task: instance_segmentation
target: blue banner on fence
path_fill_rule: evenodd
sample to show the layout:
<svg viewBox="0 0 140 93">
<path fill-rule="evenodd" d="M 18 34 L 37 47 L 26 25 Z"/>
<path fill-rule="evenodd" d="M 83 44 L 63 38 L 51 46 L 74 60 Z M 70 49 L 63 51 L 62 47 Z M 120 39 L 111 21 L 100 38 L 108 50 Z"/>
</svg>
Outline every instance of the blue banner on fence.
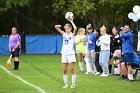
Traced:
<svg viewBox="0 0 140 93">
<path fill-rule="evenodd" d="M 0 37 L 0 55 L 9 55 L 10 53 L 8 43 L 9 45 L 9 37 L 5 36 L 7 37 L 3 36 L 5 37 Z"/>
<path fill-rule="evenodd" d="M 53 54 L 60 53 L 61 45 L 62 45 L 61 40 L 61 36 L 59 35 L 27 35 L 26 38 L 26 54 Z"/>
<path fill-rule="evenodd" d="M 63 39 L 62 35 L 57 35 L 57 53 L 61 53 L 62 46 L 63 40 Z"/>
<path fill-rule="evenodd" d="M 26 50 L 26 54 L 56 54 L 61 52 L 62 44 L 62 35 L 26 35 L 25 41 L 26 43 L 25 42 Z M 8 46 L 9 38 L 10 37 L 0 37 L 0 55 L 9 55 L 10 53 Z"/>
</svg>

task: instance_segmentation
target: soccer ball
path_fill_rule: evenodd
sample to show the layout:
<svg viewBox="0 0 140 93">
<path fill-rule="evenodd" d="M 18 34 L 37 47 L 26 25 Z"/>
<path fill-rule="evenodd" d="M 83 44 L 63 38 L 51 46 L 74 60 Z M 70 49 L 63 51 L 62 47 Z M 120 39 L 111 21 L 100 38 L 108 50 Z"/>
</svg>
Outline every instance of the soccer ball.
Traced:
<svg viewBox="0 0 140 93">
<path fill-rule="evenodd" d="M 65 14 L 65 18 L 69 21 L 73 19 L 74 18 L 74 14 L 72 12 L 68 12 Z"/>
</svg>

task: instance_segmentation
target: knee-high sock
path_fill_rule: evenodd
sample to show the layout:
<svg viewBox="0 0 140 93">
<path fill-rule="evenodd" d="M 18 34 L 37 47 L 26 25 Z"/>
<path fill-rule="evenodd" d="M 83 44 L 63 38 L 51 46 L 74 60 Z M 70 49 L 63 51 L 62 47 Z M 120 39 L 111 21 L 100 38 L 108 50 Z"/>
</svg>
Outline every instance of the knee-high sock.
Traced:
<svg viewBox="0 0 140 93">
<path fill-rule="evenodd" d="M 75 84 L 76 80 L 76 75 L 72 75 L 72 84 Z"/>
<path fill-rule="evenodd" d="M 128 79 L 131 80 L 135 80 L 133 78 L 133 74 L 128 74 Z"/>
<path fill-rule="evenodd" d="M 69 84 L 68 83 L 68 75 L 63 75 L 63 80 L 65 85 Z"/>
<path fill-rule="evenodd" d="M 91 72 L 91 67 L 88 59 L 86 55 L 84 59 L 86 63 L 86 66 L 87 72 Z"/>
<path fill-rule="evenodd" d="M 19 61 L 14 61 L 15 67 L 14 69 L 17 70 L 19 69 Z"/>
<path fill-rule="evenodd" d="M 19 69 L 19 61 L 17 61 L 17 69 Z"/>
<path fill-rule="evenodd" d="M 14 61 L 14 69 L 16 69 L 16 61 Z"/>
<path fill-rule="evenodd" d="M 83 62 L 79 62 L 79 65 L 80 71 L 83 71 Z"/>
</svg>

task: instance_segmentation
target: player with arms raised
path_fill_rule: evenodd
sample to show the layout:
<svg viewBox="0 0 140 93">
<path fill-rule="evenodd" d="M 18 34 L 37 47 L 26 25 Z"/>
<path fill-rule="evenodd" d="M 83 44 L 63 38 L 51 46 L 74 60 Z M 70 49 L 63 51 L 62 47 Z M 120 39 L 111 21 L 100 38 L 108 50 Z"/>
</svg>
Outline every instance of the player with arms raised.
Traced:
<svg viewBox="0 0 140 93">
<path fill-rule="evenodd" d="M 73 21 L 73 17 L 69 17 L 68 21 L 72 22 L 71 23 L 71 24 L 65 24 L 64 27 L 65 31 L 63 31 L 59 28 L 61 28 L 61 25 L 55 25 L 55 29 L 63 35 L 63 44 L 61 52 L 62 56 L 61 55 L 62 67 L 63 73 L 64 87 L 62 88 L 68 88 L 68 79 L 67 70 L 68 64 L 70 64 L 70 68 L 72 76 L 72 83 L 71 88 L 75 88 L 76 74 L 75 75 L 74 65 L 75 61 L 76 63 L 75 52 L 74 47 L 75 39 L 75 35 L 77 28 L 74 23 Z M 72 34 L 72 27 L 73 25 L 74 30 Z M 72 24 L 72 26 L 70 25 Z"/>
</svg>

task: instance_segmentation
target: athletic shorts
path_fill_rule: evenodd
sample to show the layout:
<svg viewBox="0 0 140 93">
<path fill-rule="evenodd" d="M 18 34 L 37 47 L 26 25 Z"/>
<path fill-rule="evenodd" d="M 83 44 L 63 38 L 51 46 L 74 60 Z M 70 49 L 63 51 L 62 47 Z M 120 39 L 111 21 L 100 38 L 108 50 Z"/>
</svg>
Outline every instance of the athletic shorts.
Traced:
<svg viewBox="0 0 140 93">
<path fill-rule="evenodd" d="M 131 66 L 132 67 L 139 68 L 140 66 L 136 64 L 133 63 Z"/>
<path fill-rule="evenodd" d="M 62 54 L 61 58 L 61 62 L 64 63 L 71 63 L 76 62 L 76 59 L 75 54 L 68 55 L 64 55 Z"/>
<path fill-rule="evenodd" d="M 124 61 L 126 64 L 127 65 L 132 65 L 133 53 L 124 53 Z"/>
<path fill-rule="evenodd" d="M 17 57 L 19 57 L 19 54 L 20 48 L 16 48 L 14 52 L 11 52 L 12 56 L 12 58 Z"/>
<path fill-rule="evenodd" d="M 116 52 L 119 54 L 118 58 L 121 58 L 122 57 L 121 50 L 120 49 L 113 51 Z"/>
</svg>

